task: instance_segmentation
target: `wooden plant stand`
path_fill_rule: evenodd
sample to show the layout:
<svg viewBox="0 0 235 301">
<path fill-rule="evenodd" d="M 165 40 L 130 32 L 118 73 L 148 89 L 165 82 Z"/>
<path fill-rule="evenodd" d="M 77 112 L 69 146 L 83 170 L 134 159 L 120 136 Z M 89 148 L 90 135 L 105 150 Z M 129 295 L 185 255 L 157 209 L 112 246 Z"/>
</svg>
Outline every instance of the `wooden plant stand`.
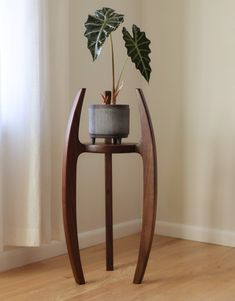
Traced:
<svg viewBox="0 0 235 301">
<path fill-rule="evenodd" d="M 67 129 L 64 153 L 63 170 L 63 214 L 65 234 L 69 257 L 75 280 L 79 284 L 85 284 L 85 280 L 80 257 L 77 228 L 76 207 L 76 168 L 78 156 L 84 152 L 91 153 L 103 153 L 105 156 L 105 200 L 106 222 L 106 270 L 113 270 L 113 224 L 112 201 L 112 154 L 119 153 L 137 153 L 141 155 L 143 160 L 144 193 L 143 200 L 142 228 L 140 242 L 139 252 L 136 269 L 133 282 L 138 285 L 142 282 L 146 268 L 151 248 L 155 227 L 157 200 L 157 172 L 156 149 L 153 129 L 145 98 L 141 89 L 137 89 L 137 96 L 141 120 L 141 139 L 139 143 L 135 144 L 110 144 L 106 142 L 102 144 L 82 144 L 78 137 L 81 111 L 86 89 L 81 89 L 76 96 L 71 112 Z"/>
</svg>

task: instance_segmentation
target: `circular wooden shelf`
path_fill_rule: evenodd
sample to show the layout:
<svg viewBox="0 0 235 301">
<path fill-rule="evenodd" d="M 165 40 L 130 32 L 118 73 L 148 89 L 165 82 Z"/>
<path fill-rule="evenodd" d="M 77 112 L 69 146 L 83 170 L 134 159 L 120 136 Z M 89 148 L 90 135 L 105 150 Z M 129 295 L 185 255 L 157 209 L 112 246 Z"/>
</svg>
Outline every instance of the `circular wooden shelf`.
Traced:
<svg viewBox="0 0 235 301">
<path fill-rule="evenodd" d="M 85 144 L 83 145 L 84 149 L 84 152 L 95 153 L 133 153 L 138 152 L 138 149 L 137 144 L 131 143 L 124 143 L 119 145 L 117 144 L 112 144 L 98 143 L 96 144 Z"/>
</svg>

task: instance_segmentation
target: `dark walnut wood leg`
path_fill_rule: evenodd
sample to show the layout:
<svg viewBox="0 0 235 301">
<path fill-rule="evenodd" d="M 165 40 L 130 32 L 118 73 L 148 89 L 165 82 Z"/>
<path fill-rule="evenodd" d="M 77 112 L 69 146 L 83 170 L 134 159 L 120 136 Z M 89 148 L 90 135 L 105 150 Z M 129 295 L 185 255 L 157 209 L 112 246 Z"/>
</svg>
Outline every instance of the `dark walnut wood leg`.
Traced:
<svg viewBox="0 0 235 301">
<path fill-rule="evenodd" d="M 106 235 L 106 270 L 108 271 L 112 271 L 113 269 L 113 215 L 112 194 L 112 154 L 105 154 L 105 213 Z"/>
<path fill-rule="evenodd" d="M 112 153 L 105 153 L 105 216 L 106 238 L 106 270 L 111 272 L 114 268 L 113 267 L 113 202 L 112 181 Z M 111 91 L 105 91 L 105 95 L 109 105 L 111 102 Z M 106 138 L 104 143 L 109 145 L 113 143 L 111 138 Z M 114 137 L 113 142 L 115 145 L 115 139 Z"/>
<path fill-rule="evenodd" d="M 144 193 L 143 207 L 142 222 L 142 228 L 139 253 L 137 265 L 133 282 L 136 284 L 140 284 L 142 282 L 146 268 L 152 244 L 153 237 L 155 228 L 156 214 L 157 200 L 157 165 L 156 150 L 154 134 L 149 112 L 147 106 L 142 90 L 137 89 L 137 95 L 139 103 L 139 107 L 141 118 L 142 137 L 139 145 L 138 150 L 141 155 L 143 159 Z"/>
<path fill-rule="evenodd" d="M 75 280 L 79 284 L 85 284 L 85 281 L 80 258 L 80 254 L 78 240 L 77 224 L 76 203 L 76 171 L 77 159 L 80 153 L 82 153 L 82 146 L 78 139 L 78 132 L 81 110 L 82 105 L 84 98 L 85 93 L 85 89 L 80 90 L 75 99 L 71 113 L 67 130 L 66 137 L 64 154 L 63 167 L 63 213 L 64 227 L 67 246 L 69 257 Z"/>
</svg>

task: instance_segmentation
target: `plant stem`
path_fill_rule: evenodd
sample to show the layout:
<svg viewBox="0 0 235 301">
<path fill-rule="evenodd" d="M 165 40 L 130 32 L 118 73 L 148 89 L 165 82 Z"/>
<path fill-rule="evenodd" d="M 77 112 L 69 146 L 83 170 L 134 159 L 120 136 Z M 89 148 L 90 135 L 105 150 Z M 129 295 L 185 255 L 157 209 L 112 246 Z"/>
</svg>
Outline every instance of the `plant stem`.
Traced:
<svg viewBox="0 0 235 301">
<path fill-rule="evenodd" d="M 114 49 L 113 45 L 112 34 L 110 34 L 111 49 L 112 61 L 112 104 L 116 104 L 115 89 L 115 68 L 114 53 Z"/>
<path fill-rule="evenodd" d="M 119 77 L 117 82 L 116 89 L 117 91 L 120 85 L 121 80 L 123 76 L 125 69 L 126 66 L 129 58 L 127 57 L 123 64 L 122 69 L 121 69 Z"/>
</svg>

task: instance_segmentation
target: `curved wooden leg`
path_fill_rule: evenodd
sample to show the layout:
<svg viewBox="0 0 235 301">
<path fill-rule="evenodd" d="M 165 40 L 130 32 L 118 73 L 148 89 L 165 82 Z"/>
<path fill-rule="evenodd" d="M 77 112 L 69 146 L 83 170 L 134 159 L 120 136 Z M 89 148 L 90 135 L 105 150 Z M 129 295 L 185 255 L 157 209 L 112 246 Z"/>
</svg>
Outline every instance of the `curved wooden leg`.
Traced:
<svg viewBox="0 0 235 301">
<path fill-rule="evenodd" d="M 75 280 L 79 284 L 85 284 L 85 281 L 81 263 L 79 247 L 78 238 L 77 228 L 76 199 L 76 164 L 77 159 L 73 156 L 69 158 L 67 163 L 66 174 L 65 199 L 63 205 L 63 209 L 64 225 L 67 247 L 71 265 Z"/>
<path fill-rule="evenodd" d="M 151 248 L 154 233 L 156 216 L 156 207 L 154 194 L 155 186 L 154 188 L 155 183 L 154 176 L 155 172 L 155 168 L 152 160 L 149 161 L 149 155 L 148 158 L 143 157 L 144 179 L 144 201 L 143 205 L 142 228 L 138 260 L 134 278 L 134 283 L 139 284 L 142 282 L 146 268 Z"/>
<path fill-rule="evenodd" d="M 157 190 L 157 179 L 156 156 L 156 150 L 154 134 L 149 112 L 146 103 L 143 93 L 139 88 L 137 91 L 137 95 L 139 102 L 139 107 L 141 118 L 142 137 L 140 143 L 138 147 L 138 151 L 141 155 L 143 159 L 144 191 L 143 209 L 142 222 L 142 228 L 139 253 L 134 279 L 133 283 L 139 284 L 142 282 L 146 268 L 152 244 L 155 226 L 156 214 L 157 200 L 156 196 Z"/>
<path fill-rule="evenodd" d="M 83 102 L 85 94 L 85 89 L 81 89 L 78 93 L 75 99 L 68 124 L 65 145 L 63 165 L 63 187 L 62 191 L 63 197 L 63 213 L 64 227 L 67 246 L 70 261 L 75 279 L 78 284 L 84 284 L 85 282 L 84 276 L 81 263 L 79 247 L 78 240 L 76 210 L 76 171 L 77 159 L 79 155 L 83 152 L 83 145 L 79 142 L 78 136 L 80 117 Z"/>
</svg>

